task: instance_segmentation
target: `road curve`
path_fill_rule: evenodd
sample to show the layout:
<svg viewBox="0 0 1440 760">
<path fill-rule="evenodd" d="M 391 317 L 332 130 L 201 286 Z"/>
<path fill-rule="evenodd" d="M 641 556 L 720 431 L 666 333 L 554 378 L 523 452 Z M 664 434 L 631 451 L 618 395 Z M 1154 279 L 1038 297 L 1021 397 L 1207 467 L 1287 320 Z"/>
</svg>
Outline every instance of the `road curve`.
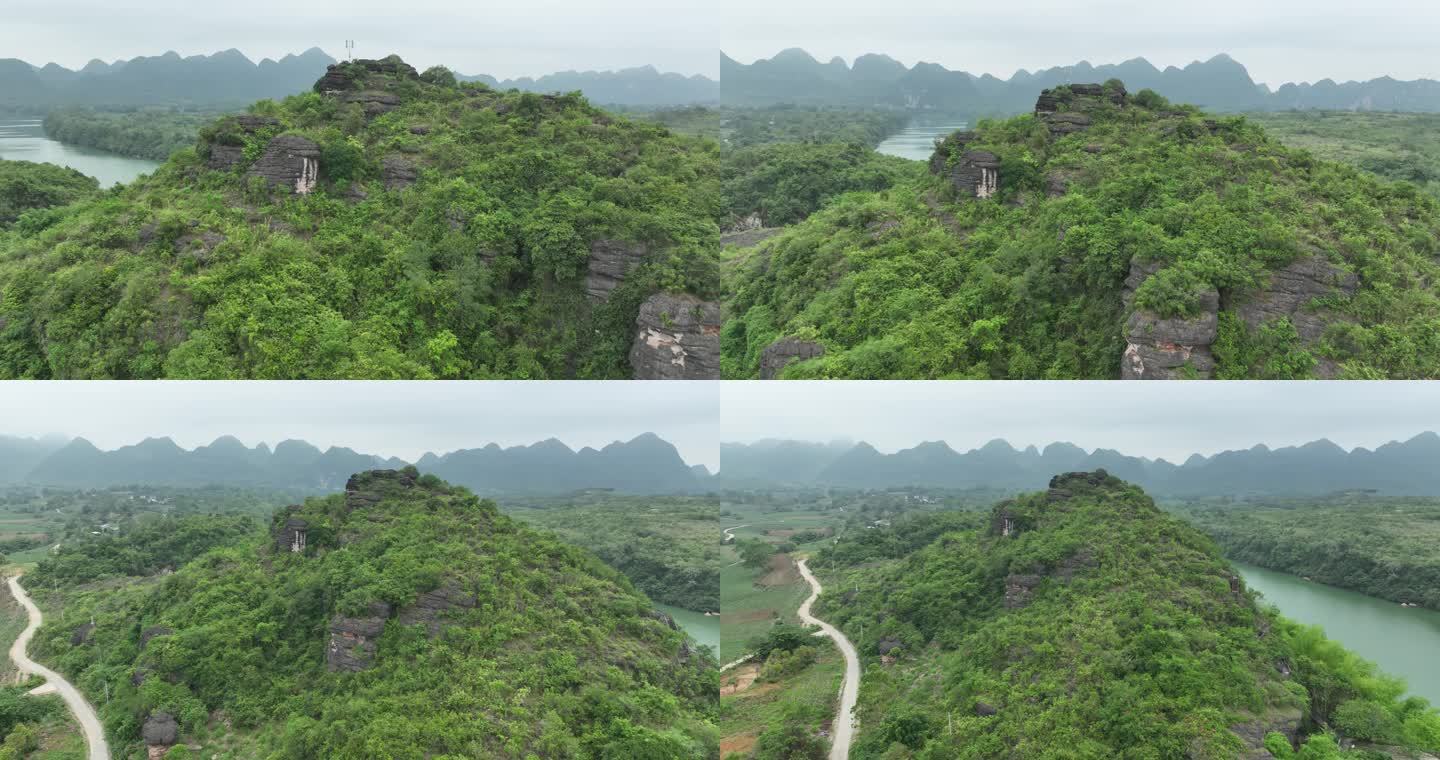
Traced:
<svg viewBox="0 0 1440 760">
<path fill-rule="evenodd" d="M 29 623 L 12 645 L 9 656 L 22 673 L 42 675 L 47 680 L 47 684 L 55 688 L 79 723 L 89 746 L 88 760 L 110 760 L 110 754 L 102 726 L 93 708 L 76 688 L 57 673 L 29 659 L 26 653 L 30 640 L 43 622 L 42 614 L 19 583 L 19 576 L 7 578 L 11 595 L 27 610 Z"/>
<path fill-rule="evenodd" d="M 812 588 L 812 593 L 798 609 L 798 616 L 803 623 L 819 626 L 822 632 L 833 640 L 842 652 L 845 662 L 845 674 L 841 690 L 839 707 L 833 724 L 832 741 L 829 760 L 847 760 L 854 733 L 855 723 L 854 709 L 858 700 L 858 688 L 860 677 L 858 654 L 851 642 L 835 627 L 811 615 L 811 606 L 822 592 L 822 586 L 808 568 L 806 559 L 796 562 L 800 573 Z"/>
</svg>

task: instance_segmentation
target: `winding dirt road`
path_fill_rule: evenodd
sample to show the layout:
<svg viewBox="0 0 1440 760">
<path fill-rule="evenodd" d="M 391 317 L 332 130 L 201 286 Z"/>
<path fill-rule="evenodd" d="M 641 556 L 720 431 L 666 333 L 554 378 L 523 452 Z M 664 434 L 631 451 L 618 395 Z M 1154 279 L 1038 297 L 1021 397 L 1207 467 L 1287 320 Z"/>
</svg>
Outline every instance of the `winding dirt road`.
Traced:
<svg viewBox="0 0 1440 760">
<path fill-rule="evenodd" d="M 42 675 L 47 681 L 47 686 L 58 692 L 81 726 L 89 747 L 88 760 L 110 760 L 110 754 L 102 726 L 93 708 L 76 688 L 57 673 L 29 659 L 26 653 L 30 640 L 43 622 L 42 614 L 19 583 L 19 576 L 7 578 L 11 595 L 27 610 L 29 623 L 10 648 L 10 657 L 22 673 Z"/>
<path fill-rule="evenodd" d="M 854 709 L 858 699 L 858 686 L 860 678 L 860 670 L 857 651 L 848 639 L 835 627 L 811 615 L 811 606 L 822 592 L 822 586 L 811 572 L 806 564 L 808 560 L 802 559 L 797 564 L 802 576 L 812 588 L 812 593 L 798 609 L 798 616 L 803 623 L 819 626 L 823 634 L 831 638 L 842 652 L 845 662 L 845 674 L 841 690 L 839 707 L 833 725 L 832 745 L 828 760 L 848 760 L 849 751 L 853 738 L 855 724 Z"/>
</svg>

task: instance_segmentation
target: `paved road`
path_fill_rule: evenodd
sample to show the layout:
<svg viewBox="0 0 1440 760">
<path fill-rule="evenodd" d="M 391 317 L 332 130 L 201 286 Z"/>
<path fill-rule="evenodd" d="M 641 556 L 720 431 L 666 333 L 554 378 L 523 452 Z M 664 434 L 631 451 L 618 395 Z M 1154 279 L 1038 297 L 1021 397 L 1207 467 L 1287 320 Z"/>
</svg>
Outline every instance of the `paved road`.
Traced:
<svg viewBox="0 0 1440 760">
<path fill-rule="evenodd" d="M 822 592 L 822 586 L 808 568 L 806 559 L 796 563 L 802 576 L 812 588 L 812 593 L 798 609 L 798 615 L 802 622 L 820 627 L 822 633 L 834 640 L 844 656 L 846 666 L 837 713 L 832 729 L 832 745 L 828 760 L 848 760 L 855 727 L 854 709 L 858 699 L 858 686 L 860 678 L 860 670 L 857 651 L 848 639 L 835 627 L 810 615 L 811 606 Z"/>
<path fill-rule="evenodd" d="M 26 653 L 30 640 L 43 622 L 42 614 L 19 583 L 19 576 L 8 578 L 9 589 L 16 600 L 28 611 L 29 623 L 13 644 L 9 655 L 21 672 L 39 674 L 47 679 L 47 685 L 52 686 L 60 695 L 81 726 L 89 747 L 88 760 L 110 760 L 110 754 L 101 724 L 93 708 L 76 688 L 57 673 L 29 659 Z"/>
</svg>

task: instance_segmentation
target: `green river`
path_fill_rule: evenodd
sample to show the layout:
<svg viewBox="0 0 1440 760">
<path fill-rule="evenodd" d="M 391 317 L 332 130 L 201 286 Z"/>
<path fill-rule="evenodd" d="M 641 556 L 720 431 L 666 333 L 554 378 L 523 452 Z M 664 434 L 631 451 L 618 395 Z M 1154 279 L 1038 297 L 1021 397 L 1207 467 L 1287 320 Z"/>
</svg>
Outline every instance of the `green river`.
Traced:
<svg viewBox="0 0 1440 760">
<path fill-rule="evenodd" d="M 1440 634 L 1440 612 L 1418 608 L 1403 608 L 1397 603 L 1305 580 L 1297 576 L 1240 563 L 1233 563 L 1249 587 L 1258 591 L 1286 617 L 1302 623 L 1320 625 L 1329 637 L 1376 664 L 1387 673 L 1405 678 L 1413 694 L 1440 704 Z"/>
<path fill-rule="evenodd" d="M 159 166 L 159 162 L 122 156 L 104 151 L 71 145 L 52 140 L 45 135 L 41 119 L 0 118 L 0 159 L 49 163 L 70 167 L 97 179 L 102 188 L 129 182 L 142 174 L 149 173 Z"/>
<path fill-rule="evenodd" d="M 702 613 L 668 605 L 656 604 L 656 608 L 672 616 L 679 625 L 693 638 L 701 645 L 711 647 L 717 656 L 719 652 L 720 636 L 719 616 L 706 616 Z"/>
</svg>

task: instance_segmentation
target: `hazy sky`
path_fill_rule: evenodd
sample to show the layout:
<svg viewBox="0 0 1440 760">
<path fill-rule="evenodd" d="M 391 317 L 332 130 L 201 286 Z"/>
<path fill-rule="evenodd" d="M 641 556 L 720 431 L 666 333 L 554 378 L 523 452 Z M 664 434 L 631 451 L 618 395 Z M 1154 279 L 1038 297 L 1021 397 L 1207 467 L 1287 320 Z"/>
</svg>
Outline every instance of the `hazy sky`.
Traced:
<svg viewBox="0 0 1440 760">
<path fill-rule="evenodd" d="M 1031 70 L 1079 62 L 1116 63 L 1141 55 L 1160 67 L 1181 66 L 1225 51 L 1247 66 L 1256 81 L 1276 85 L 1290 81 L 1369 79 L 1389 74 L 1401 79 L 1440 78 L 1440 56 L 1435 55 L 1435 41 L 1440 35 L 1440 3 L 1417 0 L 1206 0 L 1151 0 L 1144 2 L 1109 0 L 892 0 L 885 2 L 847 0 L 726 0 L 720 46 L 730 56 L 746 63 L 788 47 L 804 47 L 822 61 L 838 55 L 849 61 L 866 52 L 884 52 L 909 65 L 922 60 L 977 74 L 990 73 L 1005 79 L 1020 68 Z"/>
<path fill-rule="evenodd" d="M 519 445 L 555 437 L 575 448 L 602 445 L 652 431 L 674 444 L 688 463 L 717 468 L 718 391 L 712 383 L 568 382 L 305 382 L 16 382 L 0 385 L 0 434 L 32 437 L 54 432 L 84 437 L 106 450 L 150 437 L 170 436 L 187 449 L 229 433 L 250 446 L 293 438 L 307 440 L 323 449 L 331 445 L 347 446 L 363 452 L 413 460 L 426 451 L 442 452 L 488 444 Z"/>
<path fill-rule="evenodd" d="M 1112 448 L 1130 455 L 1160 457 L 1179 463 L 1193 453 L 1207 454 L 1264 443 L 1274 448 L 1327 438 L 1346 448 L 1377 445 L 1440 429 L 1440 382 L 1287 382 L 1139 383 L 1115 382 L 833 382 L 724 384 L 722 388 L 721 440 L 745 442 L 771 437 L 823 441 L 841 438 L 867 441 L 886 453 L 931 440 L 943 440 L 961 452 L 1002 437 L 1018 448 L 1066 440 L 1087 449 Z"/>
<path fill-rule="evenodd" d="M 344 56 L 344 39 L 356 39 L 358 57 L 382 57 L 393 51 L 420 69 L 439 63 L 466 74 L 486 73 L 499 77 L 534 76 L 566 69 L 614 69 L 648 64 L 685 74 L 718 74 L 718 61 L 714 14 L 718 4 L 704 0 L 610 0 L 602 3 L 573 0 L 526 0 L 522 2 L 435 0 L 251 0 L 241 3 L 203 3 L 192 0 L 4 0 L 0 7 L 0 58 L 16 57 L 38 65 L 53 61 L 74 69 L 97 57 L 107 61 L 174 50 L 182 55 L 205 54 L 235 47 L 255 61 L 319 47 L 338 59 Z"/>
</svg>

